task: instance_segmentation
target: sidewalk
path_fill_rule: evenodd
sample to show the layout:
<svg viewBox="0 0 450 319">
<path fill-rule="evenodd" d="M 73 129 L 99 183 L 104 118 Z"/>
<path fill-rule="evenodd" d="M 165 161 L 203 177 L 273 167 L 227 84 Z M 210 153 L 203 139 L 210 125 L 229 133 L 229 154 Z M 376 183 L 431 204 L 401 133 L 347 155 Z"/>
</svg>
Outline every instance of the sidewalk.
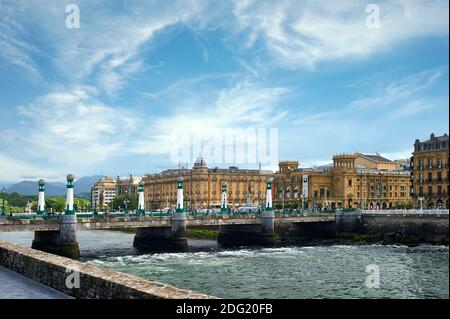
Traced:
<svg viewBox="0 0 450 319">
<path fill-rule="evenodd" d="M 0 267 L 0 299 L 71 299 L 72 297 L 36 282 L 30 279 L 1 266 Z"/>
</svg>

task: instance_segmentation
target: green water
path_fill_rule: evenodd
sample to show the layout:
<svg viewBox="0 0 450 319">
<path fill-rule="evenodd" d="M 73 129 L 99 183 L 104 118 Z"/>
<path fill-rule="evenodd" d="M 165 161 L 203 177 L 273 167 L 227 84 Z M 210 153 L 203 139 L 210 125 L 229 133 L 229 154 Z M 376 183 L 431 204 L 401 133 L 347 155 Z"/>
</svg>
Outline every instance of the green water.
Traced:
<svg viewBox="0 0 450 319">
<path fill-rule="evenodd" d="M 153 280 L 221 297 L 238 298 L 449 298 L 449 252 L 446 246 L 421 246 L 415 247 L 371 245 L 344 245 L 305 247 L 289 247 L 269 249 L 246 249 L 222 250 L 214 241 L 204 240 L 189 240 L 189 252 L 140 255 L 132 248 L 134 234 L 108 231 L 81 231 L 77 233 L 83 261 L 124 272 L 135 274 Z M 33 233 L 0 233 L 0 240 L 6 240 L 30 248 L 33 237 Z M 379 269 L 379 288 L 366 287 L 367 265 L 377 265 Z"/>
<path fill-rule="evenodd" d="M 225 298 L 449 298 L 449 265 L 448 248 L 426 246 L 411 248 L 400 246 L 384 246 L 364 245 L 360 246 L 294 247 L 267 249 L 245 249 L 203 252 L 118 256 L 93 258 L 88 262 L 101 266 L 108 267 L 154 280 Z M 366 284 L 366 279 L 369 274 L 366 270 L 367 265 L 376 265 L 379 270 L 379 286 L 370 288 Z"/>
</svg>

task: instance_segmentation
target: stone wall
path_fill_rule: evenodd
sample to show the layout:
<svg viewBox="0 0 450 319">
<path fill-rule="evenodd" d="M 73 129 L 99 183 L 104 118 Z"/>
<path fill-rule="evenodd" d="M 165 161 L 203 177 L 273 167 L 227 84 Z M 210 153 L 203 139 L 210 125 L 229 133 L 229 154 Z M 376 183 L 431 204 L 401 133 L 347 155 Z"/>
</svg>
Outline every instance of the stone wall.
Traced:
<svg viewBox="0 0 450 319">
<path fill-rule="evenodd" d="M 416 244 L 421 243 L 444 244 L 448 245 L 449 239 L 449 215 L 428 215 L 424 214 L 390 215 L 364 214 L 362 220 L 361 230 L 374 240 L 382 240 L 386 243 L 397 243 Z"/>
<path fill-rule="evenodd" d="M 148 280 L 132 275 L 101 268 L 81 262 L 31 249 L 0 241 L 0 265 L 1 265 L 45 285 L 53 288 L 66 294 L 77 298 L 86 299 L 135 299 L 139 298 L 152 299 L 203 299 L 216 298 L 210 296 Z M 80 277 L 80 288 L 67 288 L 66 281 L 69 275 L 73 274 L 73 270 L 79 271 Z"/>
</svg>

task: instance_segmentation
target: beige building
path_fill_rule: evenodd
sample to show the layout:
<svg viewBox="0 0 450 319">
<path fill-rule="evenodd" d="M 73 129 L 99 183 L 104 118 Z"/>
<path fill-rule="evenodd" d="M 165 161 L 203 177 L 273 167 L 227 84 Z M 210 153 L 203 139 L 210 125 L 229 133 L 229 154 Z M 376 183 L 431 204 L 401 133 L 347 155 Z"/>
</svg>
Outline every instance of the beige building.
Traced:
<svg viewBox="0 0 450 319">
<path fill-rule="evenodd" d="M 237 167 L 230 167 L 226 169 L 217 168 L 208 168 L 204 160 L 199 158 L 191 169 L 186 168 L 176 169 L 169 169 L 157 174 L 150 174 L 143 177 L 146 209 L 159 209 L 174 208 L 176 204 L 177 190 L 177 178 L 182 175 L 184 182 L 184 206 L 189 210 L 220 208 L 222 182 L 227 186 L 227 197 L 228 207 L 234 209 L 246 206 L 257 207 L 261 205 L 264 206 L 266 187 L 266 181 L 268 177 L 272 176 L 272 171 L 268 171 L 256 169 L 240 169 Z"/>
<path fill-rule="evenodd" d="M 449 208 L 449 139 L 448 135 L 438 136 L 431 134 L 430 139 L 425 141 L 416 140 L 414 146 L 414 151 L 411 160 L 412 171 L 411 172 L 411 193 L 415 207 L 432 208 L 442 207 Z"/>
<path fill-rule="evenodd" d="M 91 189 L 91 202 L 92 208 L 101 211 L 106 210 L 109 206 L 109 205 L 116 195 L 116 184 L 117 184 L 115 180 L 109 177 L 103 177 L 96 183 L 95 183 Z"/>
<path fill-rule="evenodd" d="M 294 161 L 279 162 L 279 171 L 275 173 L 274 194 L 274 204 L 275 208 L 289 207 L 314 209 L 355 208 L 380 209 L 410 207 L 409 180 L 409 171 L 395 171 L 396 163 L 377 155 L 365 155 L 358 153 L 334 155 L 332 164 L 311 168 L 299 168 L 298 162 Z"/>
</svg>

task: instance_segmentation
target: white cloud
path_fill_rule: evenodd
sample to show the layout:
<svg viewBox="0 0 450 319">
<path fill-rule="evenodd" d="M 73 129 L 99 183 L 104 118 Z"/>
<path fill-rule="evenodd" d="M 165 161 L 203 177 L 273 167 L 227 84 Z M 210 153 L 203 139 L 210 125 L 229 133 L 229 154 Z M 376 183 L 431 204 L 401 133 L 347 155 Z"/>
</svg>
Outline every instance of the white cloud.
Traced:
<svg viewBox="0 0 450 319">
<path fill-rule="evenodd" d="M 15 182 L 19 180 L 36 180 L 43 177 L 49 178 L 49 180 L 53 180 L 60 179 L 60 176 L 55 176 L 56 173 L 53 169 L 40 167 L 36 165 L 33 165 L 25 161 L 0 153 L 0 161 L 1 165 L 0 174 L 0 180 L 4 182 Z"/>
<path fill-rule="evenodd" d="M 366 27 L 365 22 L 367 17 L 366 6 L 371 2 L 354 0 L 340 1 L 285 1 L 267 2 L 248 0 L 235 0 L 233 12 L 238 23 L 238 32 L 247 34 L 247 47 L 252 48 L 260 39 L 278 64 L 290 68 L 314 68 L 317 63 L 328 61 L 345 61 L 350 58 L 365 58 L 389 50 L 404 41 L 423 36 L 448 34 L 448 1 L 406 1 L 402 0 L 377 2 L 380 8 L 381 25 L 380 29 L 371 29 Z"/>
<path fill-rule="evenodd" d="M 138 127 L 140 119 L 127 109 L 109 107 L 98 101 L 91 94 L 88 88 L 76 87 L 70 90 L 51 93 L 38 98 L 31 104 L 19 108 L 19 114 L 25 117 L 30 124 L 25 128 L 16 131 L 16 140 L 22 139 L 25 154 L 27 151 L 31 157 L 46 158 L 51 162 L 64 165 L 95 163 L 106 159 L 124 148 L 127 140 Z"/>
<path fill-rule="evenodd" d="M 0 17 L 0 63 L 2 60 L 7 63 L 14 66 L 26 74 L 26 76 L 33 80 L 37 80 L 41 79 L 40 72 L 38 66 L 33 59 L 33 55 L 37 53 L 38 49 L 27 41 L 25 41 L 21 35 L 24 33 L 24 28 L 22 24 L 17 21 L 19 16 L 22 15 L 26 12 L 27 6 L 17 2 L 0 2 L 0 8 L 1 12 Z"/>
</svg>

